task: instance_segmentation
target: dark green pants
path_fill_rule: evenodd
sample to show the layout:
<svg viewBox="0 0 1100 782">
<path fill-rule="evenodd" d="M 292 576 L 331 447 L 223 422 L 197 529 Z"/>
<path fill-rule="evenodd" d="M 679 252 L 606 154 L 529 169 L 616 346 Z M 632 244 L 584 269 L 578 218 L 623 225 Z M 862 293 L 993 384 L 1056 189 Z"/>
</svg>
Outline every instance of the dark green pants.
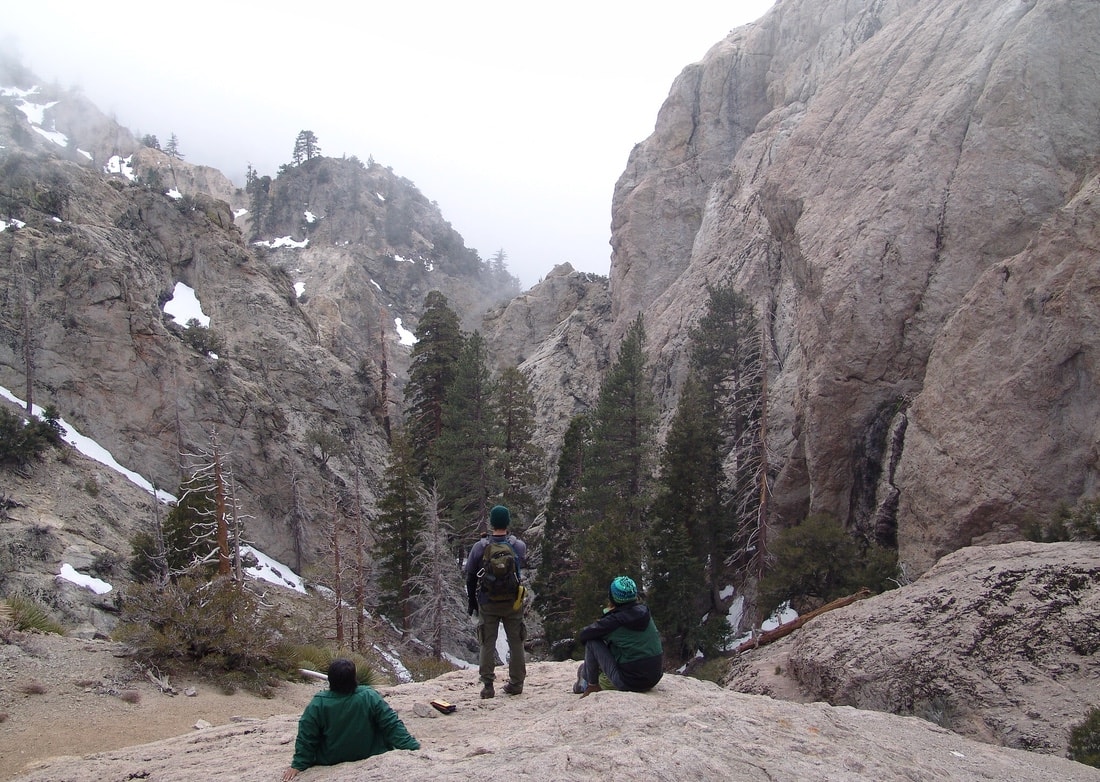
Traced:
<svg viewBox="0 0 1100 782">
<path fill-rule="evenodd" d="M 503 625 L 508 646 L 508 680 L 517 685 L 523 685 L 526 675 L 525 656 L 523 644 L 526 637 L 523 609 L 512 612 L 510 603 L 500 607 L 482 603 L 479 609 L 479 623 L 477 629 L 477 637 L 480 645 L 479 666 L 479 677 L 484 682 L 491 682 L 495 681 L 496 647 L 500 626 Z"/>
</svg>

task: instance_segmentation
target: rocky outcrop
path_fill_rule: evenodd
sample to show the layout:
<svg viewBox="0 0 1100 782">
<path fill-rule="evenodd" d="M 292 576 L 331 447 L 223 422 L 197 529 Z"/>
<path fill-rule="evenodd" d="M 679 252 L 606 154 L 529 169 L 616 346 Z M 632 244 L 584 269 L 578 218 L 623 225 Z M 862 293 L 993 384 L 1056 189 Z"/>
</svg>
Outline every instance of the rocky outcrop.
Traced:
<svg viewBox="0 0 1100 782">
<path fill-rule="evenodd" d="M 1060 500 L 1096 496 L 1100 450 L 1100 400 L 1096 394 L 1100 365 L 1098 342 L 1100 271 L 1095 249 L 1100 246 L 1100 180 L 1094 177 L 1085 182 L 1067 205 L 1048 219 L 1025 250 L 989 269 L 980 277 L 942 331 L 929 358 L 924 384 L 908 413 L 905 452 L 898 466 L 899 520 L 907 534 L 900 539 L 903 559 L 924 565 L 962 540 L 995 540 L 1006 533 L 1003 528 Z"/>
<path fill-rule="evenodd" d="M 750 296 L 767 329 L 771 360 L 769 423 L 776 525 L 789 525 L 812 513 L 826 513 L 870 537 L 899 542 L 903 562 L 913 574 L 925 571 L 940 555 L 973 543 L 1018 539 L 1021 522 L 1097 490 L 1096 421 L 1100 419 L 1092 345 L 1100 336 L 1088 287 L 1094 284 L 1094 184 L 1100 113 L 1100 6 L 1085 0 L 782 1 L 758 23 L 735 31 L 677 78 L 651 137 L 634 150 L 614 196 L 611 284 L 615 336 L 644 311 L 662 402 L 671 407 L 683 376 L 686 333 L 700 314 L 699 295 L 706 282 L 731 282 Z"/>
<path fill-rule="evenodd" d="M 479 687 L 469 672 L 453 672 L 426 682 L 379 688 L 421 747 L 418 751 L 390 751 L 362 761 L 309 769 L 305 778 L 338 782 L 354 780 L 512 778 L 538 782 L 672 779 L 801 782 L 911 782 L 916 779 L 946 779 L 963 782 L 1095 782 L 1098 770 L 1069 760 L 978 743 L 921 720 L 820 704 L 802 705 L 725 691 L 709 682 L 669 674 L 649 693 L 600 692 L 582 699 L 569 692 L 576 668 L 570 663 L 530 664 L 523 696 L 483 701 L 476 697 Z M 243 782 L 277 779 L 292 757 L 298 714 L 197 729 L 188 735 L 135 747 L 108 750 L 83 757 L 62 757 L 38 762 L 14 778 L 19 782 L 97 782 L 104 779 L 144 778 L 175 782 L 230 776 Z M 453 715 L 440 715 L 427 705 L 439 697 L 457 706 Z"/>
<path fill-rule="evenodd" d="M 1071 727 L 1083 721 L 1100 696 L 1100 543 L 1016 544 L 965 548 L 945 557 L 915 583 L 816 617 L 786 639 L 740 655 L 726 684 L 739 691 L 917 716 L 974 739 L 1047 753 L 1065 754 Z"/>
<path fill-rule="evenodd" d="M 315 559 L 322 542 L 311 528 L 323 484 L 348 492 L 358 470 L 359 502 L 370 509 L 388 458 L 387 424 L 398 417 L 413 333 L 424 297 L 431 290 L 443 290 L 468 331 L 480 326 L 482 313 L 513 293 L 514 277 L 486 266 L 415 185 L 376 163 L 318 158 L 287 168 L 269 184 L 264 241 L 254 242 L 250 197 L 218 172 L 141 144 L 76 93 L 36 86 L 32 74 L 0 64 L 0 178 L 5 221 L 0 229 L 0 288 L 6 304 L 0 317 L 0 384 L 23 395 L 30 374 L 35 404 L 56 405 L 64 419 L 164 490 L 174 491 L 213 431 L 232 460 L 249 540 L 299 570 Z M 160 309 L 179 282 L 194 289 L 220 347 L 199 350 Z M 314 444 L 327 436 L 342 441 L 342 453 L 323 453 Z"/>
<path fill-rule="evenodd" d="M 574 271 L 569 263 L 558 266 L 533 288 L 504 305 L 489 311 L 483 320 L 483 331 L 500 368 L 519 365 L 528 376 L 534 397 L 537 428 L 536 443 L 548 455 L 545 484 L 548 490 L 555 476 L 554 467 L 566 429 L 572 417 L 594 406 L 602 375 L 614 354 L 609 348 L 610 302 L 606 278 Z"/>
<path fill-rule="evenodd" d="M 113 470 L 109 470 L 67 448 L 50 452 L 30 471 L 5 470 L 0 491 L 0 593 L 6 596 L 21 596 L 49 609 L 51 616 L 64 623 L 72 636 L 84 638 L 109 635 L 116 626 L 120 608 L 120 585 L 129 582 L 127 562 L 131 540 L 137 529 L 151 529 L 158 510 L 151 495 Z M 68 565 L 79 573 L 111 585 L 111 590 L 100 593 L 58 577 L 62 565 Z"/>
<path fill-rule="evenodd" d="M 321 346 L 316 328 L 298 306 L 289 278 L 249 252 L 235 226 L 221 224 L 229 211 L 210 198 L 175 199 L 141 185 L 56 159 L 7 151 L 3 168 L 4 191 L 18 209 L 18 222 L 0 234 L 0 287 L 7 301 L 0 314 L 0 385 L 23 394 L 30 355 L 36 405 L 55 405 L 66 422 L 110 452 L 118 462 L 172 493 L 190 472 L 216 429 L 222 452 L 233 468 L 241 511 L 249 516 L 247 537 L 278 559 L 300 567 L 321 541 L 306 538 L 304 521 L 323 484 L 349 484 L 356 466 L 363 470 L 362 501 L 370 503 L 385 463 L 386 445 L 381 423 L 379 390 L 361 379 L 358 370 Z M 216 356 L 196 348 L 161 309 L 178 282 L 193 288 L 220 342 Z M 311 432 L 339 433 L 349 445 L 346 455 L 324 463 L 311 444 Z M 32 192 L 43 183 L 66 198 L 59 215 L 40 208 Z"/>
</svg>

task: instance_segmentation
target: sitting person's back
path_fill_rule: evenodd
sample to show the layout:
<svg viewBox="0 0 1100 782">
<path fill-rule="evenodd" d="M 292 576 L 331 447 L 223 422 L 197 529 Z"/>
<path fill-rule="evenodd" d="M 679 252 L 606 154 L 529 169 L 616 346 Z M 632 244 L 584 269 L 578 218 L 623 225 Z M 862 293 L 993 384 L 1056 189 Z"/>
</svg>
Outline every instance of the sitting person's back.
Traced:
<svg viewBox="0 0 1100 782">
<path fill-rule="evenodd" d="M 372 687 L 358 685 L 354 662 L 344 659 L 333 660 L 328 671 L 329 689 L 316 693 L 300 718 L 293 760 L 282 779 L 290 780 L 300 771 L 315 765 L 329 765 L 362 759 L 394 749 L 420 749 L 419 742 L 409 734 L 399 717 Z"/>
<path fill-rule="evenodd" d="M 609 602 L 602 617 L 582 629 L 577 636 L 585 646 L 585 661 L 579 668 L 574 693 L 587 694 L 604 689 L 615 689 L 639 692 L 647 691 L 658 683 L 663 673 L 663 651 L 660 637 L 648 607 L 639 601 L 635 582 L 630 577 L 620 576 L 612 581 L 608 594 Z"/>
</svg>

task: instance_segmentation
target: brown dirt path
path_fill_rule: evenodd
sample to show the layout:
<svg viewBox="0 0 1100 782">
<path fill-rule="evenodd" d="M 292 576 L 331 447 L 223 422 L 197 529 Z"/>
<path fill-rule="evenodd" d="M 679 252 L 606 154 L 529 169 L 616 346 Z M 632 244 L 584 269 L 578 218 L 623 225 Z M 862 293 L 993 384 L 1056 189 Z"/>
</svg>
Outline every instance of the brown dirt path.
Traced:
<svg viewBox="0 0 1100 782">
<path fill-rule="evenodd" d="M 200 719 L 216 727 L 245 719 L 261 719 L 280 714 L 299 714 L 322 683 L 288 683 L 278 687 L 273 698 L 263 698 L 241 691 L 228 695 L 206 681 L 171 680 L 176 695 L 163 694 L 129 659 L 119 656 L 121 649 L 116 643 L 20 633 L 11 644 L 0 645 L 0 781 L 15 777 L 28 763 L 60 755 L 81 755 L 140 744 L 189 733 Z M 194 696 L 182 694 L 193 687 Z"/>
</svg>

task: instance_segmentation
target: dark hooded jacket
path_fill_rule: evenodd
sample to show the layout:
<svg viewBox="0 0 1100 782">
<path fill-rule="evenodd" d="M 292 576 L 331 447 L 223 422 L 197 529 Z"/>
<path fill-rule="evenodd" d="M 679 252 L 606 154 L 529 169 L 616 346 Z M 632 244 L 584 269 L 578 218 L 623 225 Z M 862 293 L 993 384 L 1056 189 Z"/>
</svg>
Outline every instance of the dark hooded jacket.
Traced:
<svg viewBox="0 0 1100 782">
<path fill-rule="evenodd" d="M 618 665 L 627 690 L 642 692 L 650 689 L 658 683 L 663 673 L 663 652 L 660 637 L 648 607 L 635 600 L 609 609 L 600 619 L 582 629 L 578 637 L 580 641 L 603 640 L 608 646 Z"/>
</svg>

